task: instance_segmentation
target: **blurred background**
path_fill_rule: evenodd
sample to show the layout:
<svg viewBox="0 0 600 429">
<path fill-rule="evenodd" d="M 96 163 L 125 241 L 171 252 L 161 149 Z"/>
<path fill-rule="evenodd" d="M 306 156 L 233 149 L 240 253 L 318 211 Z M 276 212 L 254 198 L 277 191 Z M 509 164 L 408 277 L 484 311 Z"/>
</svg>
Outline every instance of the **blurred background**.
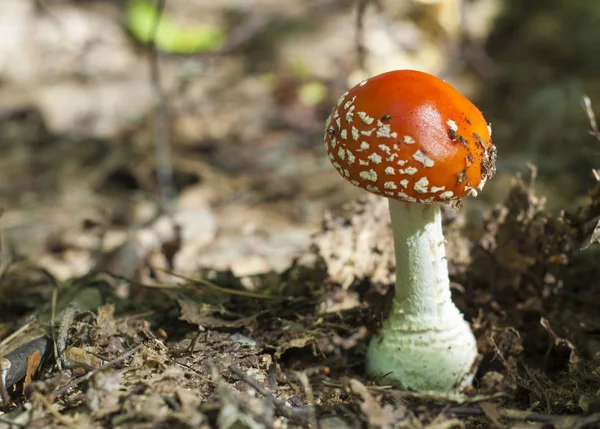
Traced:
<svg viewBox="0 0 600 429">
<path fill-rule="evenodd" d="M 338 176 L 323 153 L 322 134 L 324 122 L 338 95 L 364 78 L 392 69 L 419 69 L 444 78 L 476 102 L 491 123 L 498 152 L 498 175 L 466 209 L 475 219 L 506 196 L 511 178 L 534 163 L 539 169 L 538 192 L 547 196 L 551 210 L 577 207 L 595 181 L 592 170 L 598 163 L 600 143 L 593 135 L 581 100 L 585 94 L 600 107 L 600 60 L 596 46 L 600 36 L 600 3 L 596 0 L 219 0 L 115 1 L 57 0 L 2 0 L 0 11 L 0 202 L 4 255 L 30 258 L 61 280 L 83 274 L 95 265 L 99 253 L 107 255 L 110 269 L 133 279 L 148 262 L 186 274 L 201 268 L 232 269 L 236 277 L 284 269 L 309 242 L 311 234 L 320 227 L 326 209 L 335 210 L 361 193 Z M 169 244 L 178 248 L 172 258 L 164 257 Z"/>
</svg>

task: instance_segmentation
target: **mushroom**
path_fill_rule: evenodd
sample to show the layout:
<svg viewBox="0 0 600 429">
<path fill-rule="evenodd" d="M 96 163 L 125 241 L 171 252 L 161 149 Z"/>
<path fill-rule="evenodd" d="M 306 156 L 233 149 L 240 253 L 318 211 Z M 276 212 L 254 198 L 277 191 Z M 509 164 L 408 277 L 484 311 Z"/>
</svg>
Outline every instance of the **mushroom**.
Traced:
<svg viewBox="0 0 600 429">
<path fill-rule="evenodd" d="M 476 342 L 469 326 L 451 299 L 450 287 L 440 209 L 441 204 L 456 204 L 467 195 L 476 196 L 495 171 L 496 149 L 491 140 L 491 129 L 476 106 L 450 85 L 436 77 L 419 71 L 399 70 L 381 74 L 363 81 L 342 95 L 327 120 L 324 141 L 330 161 L 342 177 L 354 185 L 389 199 L 396 263 L 395 293 L 390 311 L 379 330 L 370 341 L 366 358 L 367 372 L 397 386 L 419 391 L 456 392 L 471 384 L 478 359 Z"/>
</svg>

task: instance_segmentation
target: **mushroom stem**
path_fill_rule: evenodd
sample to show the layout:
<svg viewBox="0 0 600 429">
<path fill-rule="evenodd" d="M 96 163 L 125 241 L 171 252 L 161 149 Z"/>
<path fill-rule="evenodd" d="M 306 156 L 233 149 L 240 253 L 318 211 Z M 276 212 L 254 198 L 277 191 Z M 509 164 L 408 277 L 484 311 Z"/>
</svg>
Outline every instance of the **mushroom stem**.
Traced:
<svg viewBox="0 0 600 429">
<path fill-rule="evenodd" d="M 387 382 L 406 388 L 421 391 L 454 392 L 460 390 L 472 382 L 477 356 L 476 342 L 468 324 L 452 301 L 451 296 L 440 208 L 438 204 L 427 205 L 406 203 L 390 199 L 389 203 L 396 256 L 396 279 L 394 300 L 390 312 L 381 329 L 371 341 L 367 355 L 367 370 L 375 376 L 385 376 Z"/>
</svg>

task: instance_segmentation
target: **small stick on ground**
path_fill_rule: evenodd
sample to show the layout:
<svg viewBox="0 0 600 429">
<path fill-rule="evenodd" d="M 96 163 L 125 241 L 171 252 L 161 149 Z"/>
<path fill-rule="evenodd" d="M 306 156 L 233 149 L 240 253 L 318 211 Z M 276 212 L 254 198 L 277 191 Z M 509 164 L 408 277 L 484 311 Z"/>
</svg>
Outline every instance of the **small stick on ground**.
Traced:
<svg viewBox="0 0 600 429">
<path fill-rule="evenodd" d="M 597 122 L 595 113 L 593 109 L 591 99 L 586 94 L 582 98 L 582 106 L 585 112 L 587 117 L 590 124 L 590 131 L 587 132 L 599 141 L 600 141 L 600 131 Z M 595 168 L 591 170 L 597 181 L 600 181 L 600 170 Z"/>
<path fill-rule="evenodd" d="M 308 411 L 310 424 L 314 428 L 318 428 L 318 423 L 316 415 L 315 407 L 314 394 L 308 377 L 306 371 L 296 372 L 296 376 L 302 385 L 305 391 L 307 402 L 309 406 Z"/>
<path fill-rule="evenodd" d="M 310 416 L 308 410 L 304 408 L 293 408 L 286 406 L 284 402 L 276 398 L 272 393 L 261 386 L 259 382 L 236 366 L 229 366 L 229 371 L 234 374 L 267 399 L 275 408 L 281 416 L 291 419 L 300 420 L 306 422 Z"/>
<path fill-rule="evenodd" d="M 7 359 L 3 358 L 0 361 L 0 396 L 2 400 L 3 408 L 6 412 L 10 404 L 10 397 L 7 390 L 6 383 L 7 375 L 9 370 L 11 366 L 11 362 Z"/>
<path fill-rule="evenodd" d="M 579 418 L 580 416 L 559 415 L 547 414 L 509 409 L 498 409 L 497 411 L 499 415 L 505 418 L 516 420 L 522 420 L 541 423 L 545 423 L 573 417 Z M 485 412 L 479 407 L 461 406 L 457 406 L 448 408 L 448 412 L 461 417 L 481 416 L 485 416 Z M 594 423 L 600 419 L 600 415 L 590 415 L 595 417 Z"/>
<path fill-rule="evenodd" d="M 59 370 L 62 371 L 62 366 L 67 367 L 68 365 L 65 359 L 64 353 L 66 348 L 66 344 L 68 336 L 68 332 L 72 324 L 77 309 L 75 304 L 71 303 L 65 311 L 60 324 L 56 337 L 56 344 L 55 348 L 57 355 L 56 357 Z"/>
<path fill-rule="evenodd" d="M 96 369 L 91 371 L 80 377 L 73 379 L 67 384 L 52 394 L 51 397 L 52 401 L 56 400 L 59 397 L 65 393 L 70 389 L 75 387 L 80 384 L 89 380 L 95 375 L 100 372 L 110 368 L 128 358 L 144 347 L 144 343 L 141 343 L 113 360 L 108 362 Z"/>
</svg>

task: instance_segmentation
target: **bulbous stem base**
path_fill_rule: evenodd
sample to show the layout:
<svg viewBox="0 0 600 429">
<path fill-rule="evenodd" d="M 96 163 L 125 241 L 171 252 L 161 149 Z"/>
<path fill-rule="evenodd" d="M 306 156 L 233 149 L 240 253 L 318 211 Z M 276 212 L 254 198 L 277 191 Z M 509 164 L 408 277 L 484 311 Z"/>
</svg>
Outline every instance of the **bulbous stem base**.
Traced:
<svg viewBox="0 0 600 429">
<path fill-rule="evenodd" d="M 371 340 L 367 355 L 367 369 L 370 374 L 383 378 L 385 382 L 416 391 L 432 391 L 450 393 L 460 391 L 472 382 L 478 355 L 474 336 L 460 312 L 451 300 L 449 281 L 440 209 L 438 205 L 419 205 L 390 200 L 390 209 L 396 256 L 396 280 L 394 301 L 390 312 L 381 329 Z"/>
</svg>

